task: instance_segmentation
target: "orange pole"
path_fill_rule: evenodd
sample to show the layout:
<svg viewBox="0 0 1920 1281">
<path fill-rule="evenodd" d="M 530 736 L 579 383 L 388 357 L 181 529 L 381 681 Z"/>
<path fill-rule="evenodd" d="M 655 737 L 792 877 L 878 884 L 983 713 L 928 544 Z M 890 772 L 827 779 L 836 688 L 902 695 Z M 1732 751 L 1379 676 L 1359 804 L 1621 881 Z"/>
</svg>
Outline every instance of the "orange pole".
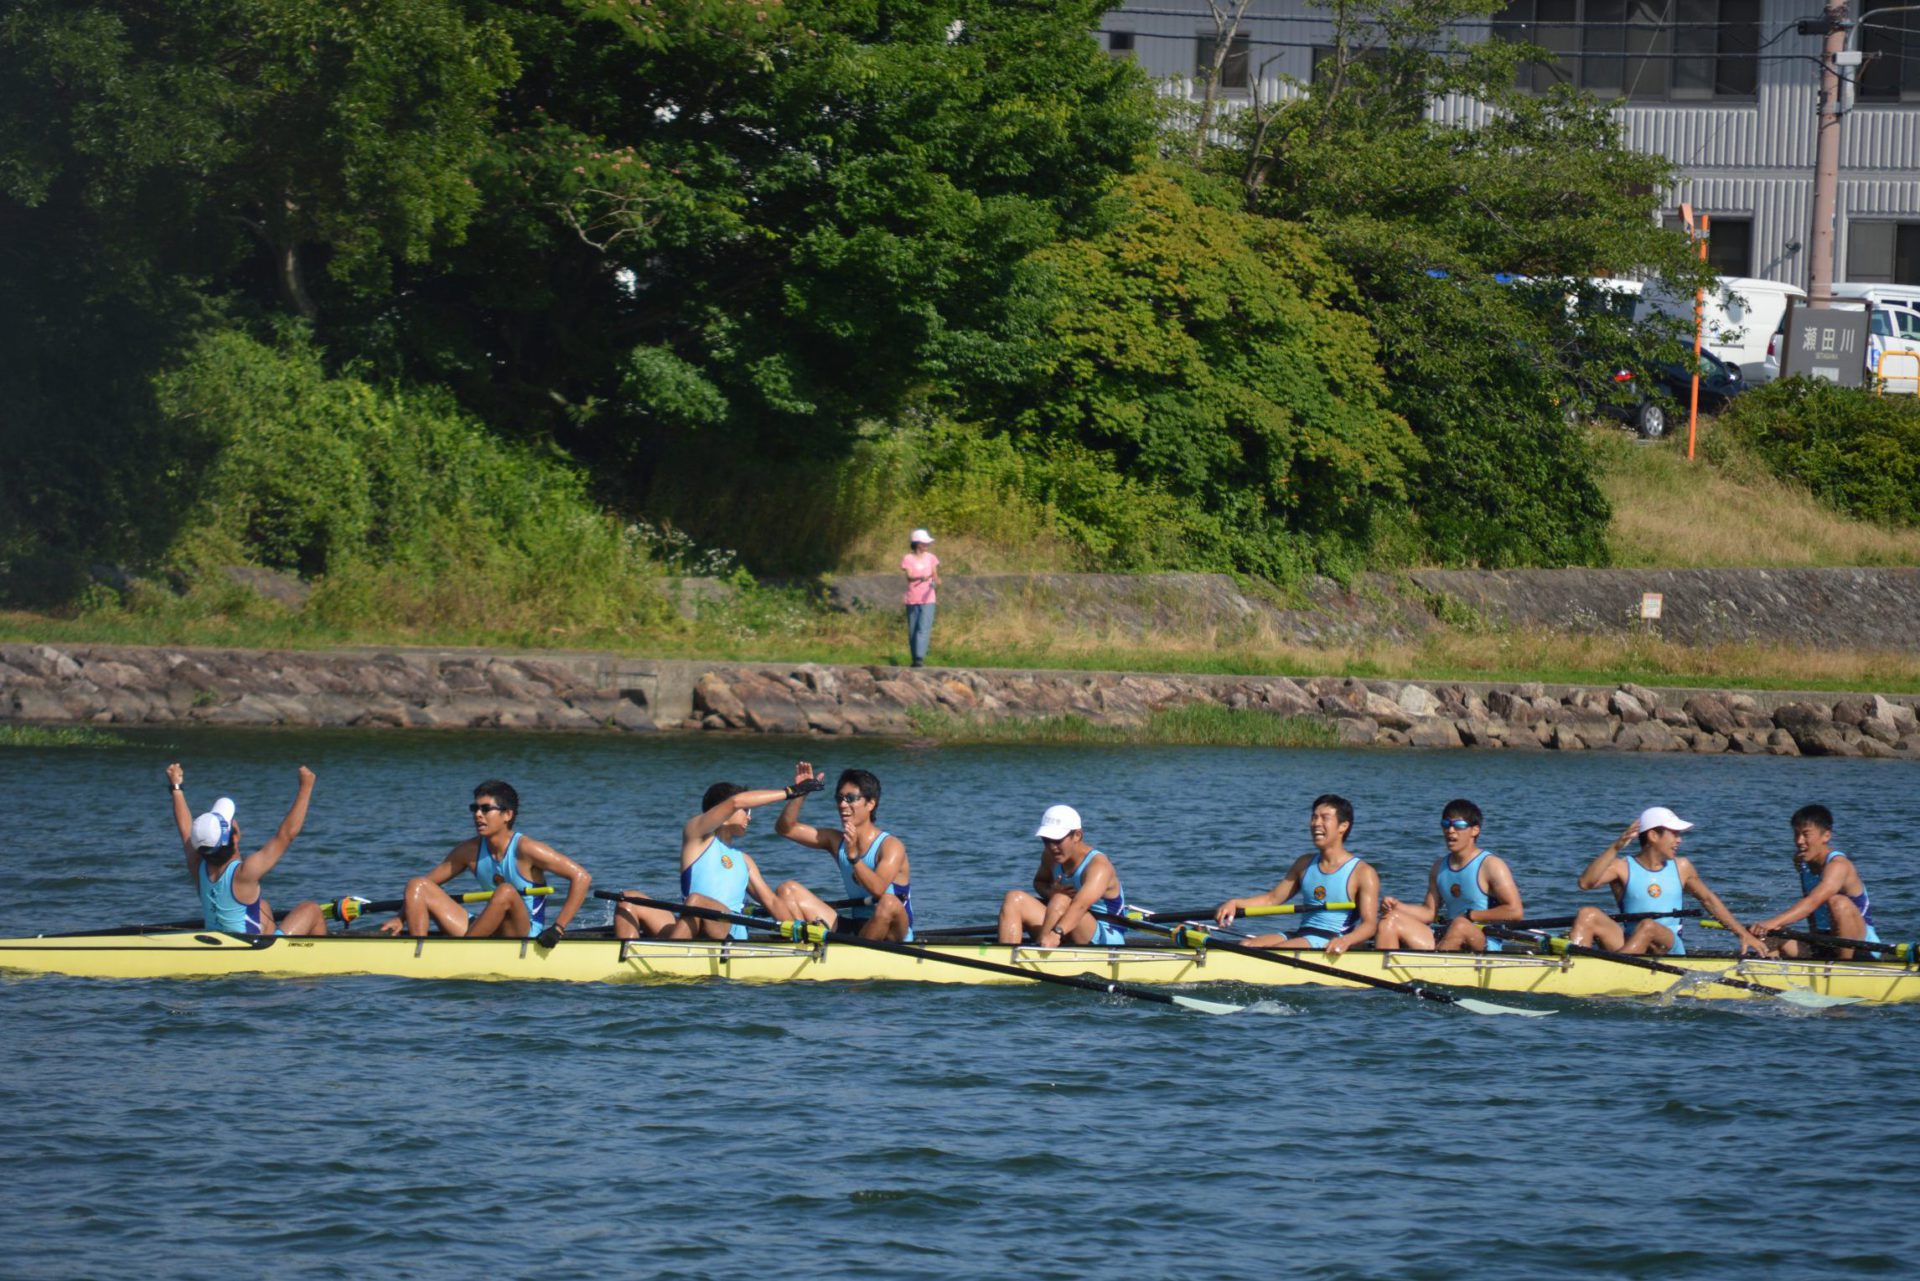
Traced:
<svg viewBox="0 0 1920 1281">
<path fill-rule="evenodd" d="M 1693 354 L 1693 366 L 1690 393 L 1689 430 L 1687 458 L 1694 461 L 1696 440 L 1699 393 L 1701 339 L 1704 314 L 1704 289 L 1697 289 Z M 1710 216 L 1703 214 L 1700 219 L 1699 256 L 1702 263 L 1706 263 L 1710 224 Z"/>
</svg>

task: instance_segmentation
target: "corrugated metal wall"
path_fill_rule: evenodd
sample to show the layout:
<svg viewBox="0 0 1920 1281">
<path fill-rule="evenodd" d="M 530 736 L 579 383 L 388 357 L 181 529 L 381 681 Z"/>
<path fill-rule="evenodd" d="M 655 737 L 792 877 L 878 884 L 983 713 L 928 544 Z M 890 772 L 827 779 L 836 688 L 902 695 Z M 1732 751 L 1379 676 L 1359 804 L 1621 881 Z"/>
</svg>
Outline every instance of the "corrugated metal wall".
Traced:
<svg viewBox="0 0 1920 1281">
<path fill-rule="evenodd" d="M 1762 62 L 1755 100 L 1623 105 L 1618 112 L 1628 145 L 1669 158 L 1680 172 L 1672 200 L 1718 216 L 1753 219 L 1753 274 L 1806 286 L 1815 139 L 1818 38 L 1789 33 L 1767 48 L 1768 54 L 1805 55 Z M 1846 230 L 1849 215 L 1920 222 L 1920 103 L 1860 105 L 1843 121 L 1836 278 L 1845 276 Z M 1198 38 L 1214 30 L 1204 0 L 1138 0 L 1108 13 L 1102 29 L 1135 32 L 1135 56 L 1151 75 L 1168 81 L 1168 92 L 1197 97 L 1192 81 Z M 1312 45 L 1331 43 L 1331 28 L 1322 9 L 1309 8 L 1303 0 L 1256 0 L 1242 28 L 1256 42 L 1251 48 L 1260 99 L 1270 101 L 1291 91 L 1282 76 L 1305 81 L 1311 75 Z M 1760 27 L 1768 36 L 1820 11 L 1819 0 L 1765 0 Z M 1436 118 L 1467 123 L 1483 118 L 1486 109 L 1477 102 L 1453 98 L 1436 106 Z M 1222 107 L 1230 110 L 1251 95 L 1242 91 L 1222 93 Z"/>
</svg>

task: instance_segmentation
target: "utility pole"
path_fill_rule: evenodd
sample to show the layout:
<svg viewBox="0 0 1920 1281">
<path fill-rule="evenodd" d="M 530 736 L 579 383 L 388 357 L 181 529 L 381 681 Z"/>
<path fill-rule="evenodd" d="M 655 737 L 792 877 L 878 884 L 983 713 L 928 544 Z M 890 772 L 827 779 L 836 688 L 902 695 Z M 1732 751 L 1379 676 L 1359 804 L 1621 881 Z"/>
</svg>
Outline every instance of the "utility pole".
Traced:
<svg viewBox="0 0 1920 1281">
<path fill-rule="evenodd" d="M 1800 24 L 1802 33 L 1812 34 L 1824 27 L 1824 38 L 1818 111 L 1809 270 L 1809 305 L 1824 308 L 1832 301 L 1831 286 L 1834 278 L 1835 232 L 1841 119 L 1839 66 L 1836 60 L 1846 46 L 1849 27 L 1847 0 L 1834 0 L 1826 6 L 1821 19 Z"/>
</svg>

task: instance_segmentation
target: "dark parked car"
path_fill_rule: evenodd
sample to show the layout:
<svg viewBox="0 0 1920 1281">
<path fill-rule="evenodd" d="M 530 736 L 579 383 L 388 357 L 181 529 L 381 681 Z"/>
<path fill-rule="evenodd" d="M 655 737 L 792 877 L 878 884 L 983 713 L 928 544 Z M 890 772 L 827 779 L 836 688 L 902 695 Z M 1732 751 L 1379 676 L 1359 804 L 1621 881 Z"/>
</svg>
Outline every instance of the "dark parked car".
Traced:
<svg viewBox="0 0 1920 1281">
<path fill-rule="evenodd" d="M 1598 410 L 1629 425 L 1643 439 L 1657 439 L 1666 435 L 1672 421 L 1683 421 L 1691 392 L 1691 371 L 1687 364 L 1658 365 L 1649 377 L 1642 377 L 1627 368 L 1614 371 L 1610 387 L 1597 399 Z M 1747 388 L 1738 366 L 1722 360 L 1703 348 L 1700 354 L 1700 412 L 1717 413 L 1729 400 Z"/>
</svg>

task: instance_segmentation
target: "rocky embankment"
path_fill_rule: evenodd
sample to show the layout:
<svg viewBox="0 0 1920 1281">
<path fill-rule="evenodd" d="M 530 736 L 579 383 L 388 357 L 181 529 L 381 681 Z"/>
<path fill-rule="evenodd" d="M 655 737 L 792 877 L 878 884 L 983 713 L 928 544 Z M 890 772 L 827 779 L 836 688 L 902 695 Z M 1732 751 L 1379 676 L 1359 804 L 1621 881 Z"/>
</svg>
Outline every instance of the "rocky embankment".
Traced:
<svg viewBox="0 0 1920 1281">
<path fill-rule="evenodd" d="M 662 662 L 593 654 L 510 656 L 455 650 L 285 652 L 0 644 L 0 720 L 59 724 L 477 728 L 644 732 L 658 730 L 837 735 L 914 735 L 928 729 L 928 717 L 992 720 L 1076 715 L 1097 723 L 1137 726 L 1162 709 L 1207 702 L 1261 714 L 1319 720 L 1345 745 L 1862 756 L 1920 759 L 1920 724 L 1911 698 L 1501 683 L 1427 683 L 1326 677 L 1309 679 L 1044 671 Z"/>
</svg>

